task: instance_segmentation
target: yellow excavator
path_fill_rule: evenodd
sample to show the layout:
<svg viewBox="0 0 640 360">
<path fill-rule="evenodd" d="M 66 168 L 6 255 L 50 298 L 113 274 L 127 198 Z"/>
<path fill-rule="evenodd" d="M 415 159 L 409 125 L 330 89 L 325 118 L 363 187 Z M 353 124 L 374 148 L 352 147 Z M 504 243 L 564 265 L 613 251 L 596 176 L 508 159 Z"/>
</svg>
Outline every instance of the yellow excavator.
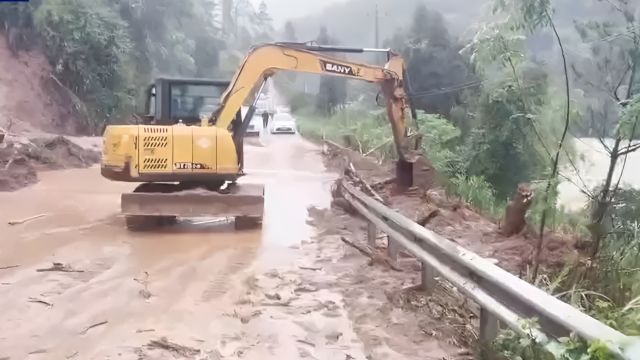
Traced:
<svg viewBox="0 0 640 360">
<path fill-rule="evenodd" d="M 231 81 L 159 78 L 147 90 L 147 115 L 139 117 L 140 123 L 136 125 L 110 125 L 105 128 L 101 173 L 110 180 L 142 183 L 131 193 L 121 194 L 121 209 L 130 230 L 145 230 L 156 226 L 173 222 L 178 217 L 233 217 L 237 228 L 258 227 L 262 220 L 264 205 L 264 186 L 251 184 L 239 184 L 235 181 L 244 175 L 243 137 L 256 109 L 251 105 L 244 115 L 242 109 L 244 104 L 254 102 L 268 78 L 278 71 L 289 71 L 336 76 L 379 84 L 385 103 L 398 155 L 396 181 L 403 187 L 410 187 L 414 184 L 416 153 L 408 135 L 405 115 L 410 104 L 405 87 L 406 72 L 403 58 L 389 50 L 319 46 L 297 43 L 276 43 L 258 46 L 252 49 Z M 385 66 L 361 64 L 337 58 L 327 54 L 381 52 L 388 56 Z"/>
</svg>

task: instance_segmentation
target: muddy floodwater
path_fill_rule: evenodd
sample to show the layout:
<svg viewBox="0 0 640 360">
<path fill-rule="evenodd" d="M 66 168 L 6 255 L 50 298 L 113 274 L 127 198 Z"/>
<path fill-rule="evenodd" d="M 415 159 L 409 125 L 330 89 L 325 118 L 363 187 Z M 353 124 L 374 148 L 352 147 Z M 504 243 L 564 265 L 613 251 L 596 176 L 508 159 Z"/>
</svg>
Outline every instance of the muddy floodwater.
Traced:
<svg viewBox="0 0 640 360">
<path fill-rule="evenodd" d="M 325 171 L 318 149 L 296 136 L 274 136 L 268 138 L 264 147 L 246 146 L 246 176 L 241 182 L 266 184 L 264 225 L 260 230 L 235 232 L 232 225 L 210 219 L 182 220 L 178 225 L 161 231 L 139 234 L 126 231 L 119 210 L 119 194 L 132 190 L 135 184 L 111 182 L 100 177 L 98 168 L 40 173 L 39 184 L 11 193 L 0 193 L 0 267 L 11 267 L 0 271 L 0 358 L 21 359 L 65 359 L 140 358 L 136 350 L 150 339 L 162 336 L 178 341 L 208 345 L 222 349 L 233 345 L 234 341 L 243 346 L 245 341 L 237 338 L 237 319 L 224 314 L 234 312 L 234 296 L 245 291 L 242 273 L 248 269 L 265 269 L 292 262 L 295 257 L 295 246 L 313 234 L 313 228 L 307 225 L 307 206 L 328 207 L 330 199 L 330 187 L 335 176 Z M 253 326 L 240 332 L 249 337 L 259 334 L 268 334 L 269 323 L 252 322 Z M 289 357 L 291 349 L 281 345 L 270 349 L 272 355 Z M 10 226 L 7 221 L 27 218 L 36 215 L 46 216 L 23 224 Z M 68 271 L 38 271 L 52 266 L 54 262 L 66 264 Z M 264 358 L 265 353 L 255 352 L 255 358 Z"/>
</svg>

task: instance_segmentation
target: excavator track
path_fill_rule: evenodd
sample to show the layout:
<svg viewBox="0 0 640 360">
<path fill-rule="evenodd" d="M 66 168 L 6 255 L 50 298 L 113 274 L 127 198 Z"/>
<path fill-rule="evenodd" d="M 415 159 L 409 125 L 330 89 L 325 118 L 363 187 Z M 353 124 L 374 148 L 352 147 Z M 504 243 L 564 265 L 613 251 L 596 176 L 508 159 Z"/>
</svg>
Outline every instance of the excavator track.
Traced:
<svg viewBox="0 0 640 360">
<path fill-rule="evenodd" d="M 131 193 L 121 194 L 121 208 L 124 215 L 127 228 L 132 231 L 145 231 L 164 226 L 175 224 L 178 217 L 188 218 L 194 217 L 235 218 L 235 229 L 242 230 L 259 227 L 262 221 L 264 204 L 264 186 L 252 184 L 231 186 L 223 191 L 221 190 L 202 187 L 186 187 L 181 184 L 146 183 L 140 185 Z"/>
</svg>

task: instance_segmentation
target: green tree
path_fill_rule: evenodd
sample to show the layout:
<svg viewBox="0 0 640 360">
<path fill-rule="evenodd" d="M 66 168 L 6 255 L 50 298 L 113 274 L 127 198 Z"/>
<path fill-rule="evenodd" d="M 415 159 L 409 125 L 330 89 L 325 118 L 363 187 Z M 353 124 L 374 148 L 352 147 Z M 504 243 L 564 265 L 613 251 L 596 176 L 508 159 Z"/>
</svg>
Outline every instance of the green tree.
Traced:
<svg viewBox="0 0 640 360">
<path fill-rule="evenodd" d="M 272 41 L 274 32 L 273 20 L 269 12 L 266 4 L 263 0 L 259 5 L 258 10 L 255 16 L 256 20 L 257 33 L 254 40 L 257 43 L 264 43 Z"/>
<path fill-rule="evenodd" d="M 482 176 L 493 186 L 499 199 L 504 200 L 511 196 L 519 183 L 537 179 L 546 168 L 546 158 L 532 127 L 532 121 L 547 97 L 547 78 L 538 72 L 537 77 L 531 76 L 522 77 L 523 73 L 518 73 L 518 86 L 507 70 L 500 72 L 492 73 L 491 76 L 500 79 L 494 84 L 486 84 L 473 105 L 474 115 L 478 122 L 478 127 L 473 129 L 465 144 L 464 156 L 467 170 L 470 175 Z M 523 112 L 522 100 L 524 96 L 532 104 L 529 110 L 533 112 Z"/>
<path fill-rule="evenodd" d="M 297 37 L 294 25 L 291 21 L 287 21 L 285 24 L 284 31 L 284 41 L 291 42 L 298 42 Z"/>
<path fill-rule="evenodd" d="M 77 94 L 94 109 L 96 122 L 109 118 L 127 101 L 128 96 L 125 81 L 121 75 L 123 60 L 131 49 L 131 42 L 125 30 L 127 26 L 112 9 L 106 6 L 83 0 L 51 0 L 42 4 L 34 13 L 35 25 L 44 39 L 45 48 L 55 74 L 73 93 Z"/>
<path fill-rule="evenodd" d="M 452 108 L 458 103 L 462 90 L 473 81 L 467 61 L 459 53 L 461 48 L 449 33 L 443 17 L 439 12 L 429 11 L 425 5 L 421 4 L 415 10 L 412 23 L 409 29 L 397 32 L 385 45 L 401 52 L 406 59 L 411 88 L 413 95 L 412 100 L 415 106 L 430 113 L 436 113 L 448 117 Z"/>
<path fill-rule="evenodd" d="M 322 77 L 319 87 L 319 91 L 316 102 L 316 109 L 323 115 L 329 116 L 335 113 L 335 111 L 345 103 L 347 98 L 347 86 L 346 79 L 328 75 Z M 327 28 L 322 26 L 316 41 L 320 45 L 339 45 L 338 41 L 329 35 Z"/>
<path fill-rule="evenodd" d="M 608 2 L 617 17 L 601 21 L 593 21 L 578 23 L 577 30 L 585 44 L 589 47 L 590 55 L 573 68 L 580 84 L 586 91 L 588 120 L 585 126 L 599 137 L 609 157 L 609 165 L 604 176 L 603 185 L 591 194 L 593 198 L 591 209 L 589 230 L 592 238 L 592 256 L 596 258 L 603 241 L 610 235 L 611 227 L 607 219 L 607 215 L 615 201 L 620 185 L 622 174 L 625 170 L 628 155 L 640 149 L 638 122 L 640 115 L 640 95 L 634 91 L 637 87 L 640 57 L 640 22 L 635 13 L 637 6 L 625 0 L 612 0 Z M 612 138 L 612 142 L 606 144 L 607 137 Z M 619 170 L 620 176 L 614 175 Z"/>
</svg>

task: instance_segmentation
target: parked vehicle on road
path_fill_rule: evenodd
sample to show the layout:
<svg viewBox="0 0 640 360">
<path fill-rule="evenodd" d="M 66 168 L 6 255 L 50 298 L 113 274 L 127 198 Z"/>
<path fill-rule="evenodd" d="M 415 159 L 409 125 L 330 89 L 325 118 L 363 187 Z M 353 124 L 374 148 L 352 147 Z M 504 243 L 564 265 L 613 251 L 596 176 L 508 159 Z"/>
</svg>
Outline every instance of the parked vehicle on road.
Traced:
<svg viewBox="0 0 640 360">
<path fill-rule="evenodd" d="M 291 114 L 287 113 L 279 113 L 274 115 L 270 129 L 272 134 L 284 133 L 287 134 L 294 134 L 297 132 L 297 128 L 295 120 Z"/>
</svg>

